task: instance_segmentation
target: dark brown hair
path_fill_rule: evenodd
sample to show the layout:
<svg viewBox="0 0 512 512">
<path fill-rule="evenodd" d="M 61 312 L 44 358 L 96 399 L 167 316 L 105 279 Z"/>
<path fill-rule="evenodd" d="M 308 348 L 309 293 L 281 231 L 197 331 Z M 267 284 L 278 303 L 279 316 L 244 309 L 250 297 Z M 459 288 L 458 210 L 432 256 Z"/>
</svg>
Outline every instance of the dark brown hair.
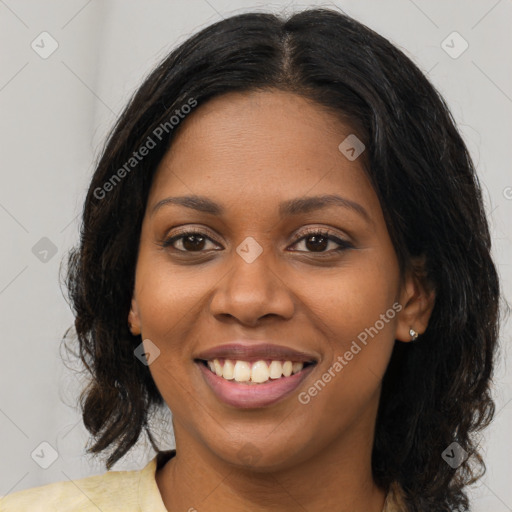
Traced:
<svg viewBox="0 0 512 512">
<path fill-rule="evenodd" d="M 419 69 L 390 42 L 358 22 L 332 9 L 308 9 L 284 19 L 272 14 L 254 13 L 233 16 L 205 28 L 172 51 L 143 82 L 114 126 L 99 159 L 84 205 L 80 245 L 69 254 L 67 284 L 76 318 L 75 323 L 81 360 L 92 377 L 80 397 L 84 424 L 96 441 L 88 452 L 97 454 L 112 447 L 107 470 L 136 443 L 143 428 L 158 451 L 147 422 L 153 411 L 165 405 L 147 367 L 133 355 L 142 338 L 132 336 L 127 326 L 142 220 L 154 172 L 177 131 L 168 127 L 152 150 L 130 172 L 119 173 L 136 151 L 165 123 L 193 99 L 200 107 L 211 98 L 232 91 L 279 89 L 299 94 L 351 120 L 366 148 L 367 172 L 377 193 L 402 270 L 409 267 L 414 257 L 425 257 L 425 274 L 436 291 L 436 301 L 429 326 L 419 343 L 396 343 L 384 380 L 376 427 L 372 464 L 375 481 L 386 489 L 395 480 L 404 488 L 410 512 L 467 510 L 468 500 L 463 488 L 486 470 L 473 436 L 493 419 L 494 405 L 489 392 L 498 333 L 500 292 L 497 273 L 490 254 L 491 242 L 475 168 L 445 102 Z M 440 455 L 454 440 L 471 456 L 457 468 L 451 468 Z"/>
</svg>

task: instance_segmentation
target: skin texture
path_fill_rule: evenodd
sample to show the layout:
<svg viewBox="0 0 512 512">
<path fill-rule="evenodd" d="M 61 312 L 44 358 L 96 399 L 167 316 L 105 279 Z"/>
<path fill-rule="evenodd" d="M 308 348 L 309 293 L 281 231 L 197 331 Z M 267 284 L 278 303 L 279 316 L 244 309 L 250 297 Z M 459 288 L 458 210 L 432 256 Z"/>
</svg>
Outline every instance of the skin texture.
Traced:
<svg viewBox="0 0 512 512">
<path fill-rule="evenodd" d="M 361 158 L 350 162 L 337 147 L 353 131 L 332 114 L 296 94 L 273 91 L 232 93 L 213 99 L 187 117 L 155 174 L 142 227 L 132 306 L 129 316 L 132 332 L 152 341 L 161 352 L 149 368 L 159 390 L 172 412 L 177 454 L 155 476 L 168 511 L 196 509 L 214 511 L 269 510 L 323 510 L 381 512 L 386 492 L 375 485 L 371 472 L 371 452 L 381 384 L 395 341 L 410 342 L 410 327 L 421 333 L 426 329 L 435 297 L 409 272 L 401 282 L 398 263 L 377 197 L 363 171 Z M 243 337 L 288 346 L 314 355 L 320 362 L 296 391 L 273 406 L 241 410 L 220 402 L 205 382 L 193 357 L 199 352 Z M 403 307 L 307 405 L 297 399 L 349 349 L 353 340 L 397 302 Z M 277 205 L 283 200 L 335 193 L 364 207 L 368 218 L 348 208 L 336 206 L 280 219 Z M 217 216 L 176 205 L 165 205 L 153 213 L 154 206 L 167 196 L 204 195 L 225 207 L 225 215 Z M 322 249 L 306 242 L 304 228 L 322 228 L 353 246 L 337 253 L 334 240 Z M 184 228 L 193 228 L 211 239 L 186 253 L 183 239 L 174 242 L 174 247 L 163 248 L 161 242 Z M 242 259 L 235 249 L 250 235 L 264 250 L 251 264 Z M 257 450 L 251 461 L 239 455 L 249 444 Z"/>
</svg>

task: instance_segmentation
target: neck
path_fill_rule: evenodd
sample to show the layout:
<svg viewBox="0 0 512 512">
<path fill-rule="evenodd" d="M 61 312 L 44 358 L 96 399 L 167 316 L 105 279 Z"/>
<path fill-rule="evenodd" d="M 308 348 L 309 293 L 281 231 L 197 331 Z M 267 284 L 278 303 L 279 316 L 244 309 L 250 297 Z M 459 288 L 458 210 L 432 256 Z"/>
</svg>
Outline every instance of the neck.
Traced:
<svg viewBox="0 0 512 512">
<path fill-rule="evenodd" d="M 339 512 L 382 512 L 386 493 L 374 483 L 371 472 L 371 445 L 368 441 L 368 434 L 373 434 L 354 427 L 352 435 L 346 436 L 316 452 L 311 456 L 304 456 L 304 451 L 289 460 L 286 467 L 275 470 L 264 468 L 235 466 L 217 456 L 176 424 L 175 428 L 176 444 L 176 456 L 157 472 L 156 478 L 165 506 L 169 512 L 203 510 L 214 512 L 225 512 L 247 510 L 293 512 L 300 510 L 335 510 Z"/>
</svg>

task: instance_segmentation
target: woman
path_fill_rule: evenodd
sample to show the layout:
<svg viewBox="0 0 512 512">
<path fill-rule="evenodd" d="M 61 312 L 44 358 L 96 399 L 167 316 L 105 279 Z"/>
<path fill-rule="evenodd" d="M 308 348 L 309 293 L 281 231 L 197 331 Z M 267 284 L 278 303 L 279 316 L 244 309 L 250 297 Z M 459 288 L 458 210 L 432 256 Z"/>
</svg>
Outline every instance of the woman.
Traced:
<svg viewBox="0 0 512 512">
<path fill-rule="evenodd" d="M 68 282 L 82 359 L 93 378 L 81 397 L 84 424 L 96 440 L 88 452 L 98 454 L 110 448 L 107 469 L 129 451 L 144 428 L 158 454 L 142 471 L 109 472 L 73 482 L 60 482 L 16 493 L 0 501 L 1 510 L 48 509 L 68 510 L 311 511 L 368 512 L 469 510 L 464 488 L 485 469 L 472 434 L 490 423 L 495 409 L 489 390 L 498 330 L 499 283 L 490 252 L 490 238 L 475 169 L 444 101 L 414 64 L 386 40 L 355 20 L 329 9 L 309 9 L 285 19 L 264 13 L 233 16 L 206 28 L 174 50 L 143 83 L 113 129 L 93 177 L 85 203 L 80 246 L 70 254 Z M 171 409 L 176 450 L 160 451 L 147 424 L 152 412 L 167 405 Z"/>
</svg>

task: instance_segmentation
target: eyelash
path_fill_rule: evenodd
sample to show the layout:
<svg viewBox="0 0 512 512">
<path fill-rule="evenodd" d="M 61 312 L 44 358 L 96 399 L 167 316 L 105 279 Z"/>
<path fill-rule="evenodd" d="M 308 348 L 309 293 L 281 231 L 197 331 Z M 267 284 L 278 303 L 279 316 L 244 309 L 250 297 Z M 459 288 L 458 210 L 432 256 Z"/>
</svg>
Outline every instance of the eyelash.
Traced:
<svg viewBox="0 0 512 512">
<path fill-rule="evenodd" d="M 304 252 L 312 254 L 322 255 L 340 252 L 353 247 L 353 245 L 347 241 L 335 236 L 327 230 L 319 228 L 312 228 L 305 231 L 291 244 L 294 245 L 308 237 L 314 235 L 319 235 L 327 239 L 336 243 L 340 246 L 337 249 L 316 253 L 312 251 L 294 251 L 297 252 Z M 217 243 L 217 242 L 202 232 L 197 230 L 189 229 L 189 230 L 178 233 L 169 238 L 165 239 L 160 245 L 164 248 L 171 248 L 179 252 L 192 254 L 197 253 L 199 254 L 205 252 L 204 250 L 196 251 L 189 251 L 175 248 L 171 245 L 176 241 L 182 239 L 189 235 L 199 235 L 212 242 Z"/>
</svg>

